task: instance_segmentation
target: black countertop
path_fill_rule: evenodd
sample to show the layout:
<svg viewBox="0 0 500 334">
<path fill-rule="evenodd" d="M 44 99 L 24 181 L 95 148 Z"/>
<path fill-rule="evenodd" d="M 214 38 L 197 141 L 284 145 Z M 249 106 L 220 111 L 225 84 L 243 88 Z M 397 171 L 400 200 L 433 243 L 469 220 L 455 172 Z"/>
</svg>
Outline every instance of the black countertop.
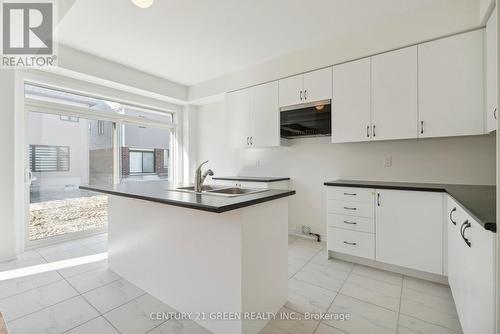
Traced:
<svg viewBox="0 0 500 334">
<path fill-rule="evenodd" d="M 267 177 L 245 176 L 215 176 L 217 177 L 212 177 L 212 179 L 217 180 L 225 180 L 255 182 L 271 182 L 286 181 L 291 179 L 288 177 Z"/>
<path fill-rule="evenodd" d="M 455 199 L 458 204 L 480 224 L 486 229 L 491 231 L 496 232 L 496 186 L 474 185 L 443 184 L 425 183 L 388 182 L 382 181 L 342 180 L 336 180 L 323 183 L 327 186 L 357 187 L 368 188 L 418 191 L 445 192 Z"/>
<path fill-rule="evenodd" d="M 211 212 L 220 213 L 242 208 L 276 199 L 294 195 L 296 191 L 290 190 L 267 190 L 262 192 L 234 197 L 228 197 L 209 195 L 203 195 L 185 192 L 173 191 L 176 187 L 183 186 L 161 181 L 133 181 L 112 185 L 104 185 L 80 186 L 80 189 L 94 191 L 119 196 L 127 197 L 194 209 Z"/>
</svg>

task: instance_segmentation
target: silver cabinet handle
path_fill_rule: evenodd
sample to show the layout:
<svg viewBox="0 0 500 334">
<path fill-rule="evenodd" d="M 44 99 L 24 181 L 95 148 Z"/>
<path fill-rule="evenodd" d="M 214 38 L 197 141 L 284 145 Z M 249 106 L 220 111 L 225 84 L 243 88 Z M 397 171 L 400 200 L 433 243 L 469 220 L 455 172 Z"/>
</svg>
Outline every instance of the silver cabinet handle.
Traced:
<svg viewBox="0 0 500 334">
<path fill-rule="evenodd" d="M 496 121 L 497 117 L 497 107 L 495 107 L 494 110 L 493 115 L 494 113 L 494 118 Z"/>
<path fill-rule="evenodd" d="M 343 241 L 344 244 L 355 246 L 356 245 L 358 244 L 355 242 L 353 242 Z"/>
<path fill-rule="evenodd" d="M 357 225 L 357 222 L 343 221 L 345 224 L 356 225 Z"/>
<path fill-rule="evenodd" d="M 247 137 L 247 146 L 250 145 L 249 140 L 250 137 Z"/>
<path fill-rule="evenodd" d="M 347 210 L 354 210 L 354 211 L 358 209 L 354 207 L 348 207 L 344 206 L 344 209 Z"/>
<path fill-rule="evenodd" d="M 379 208 L 381 204 L 380 201 L 380 193 L 377 193 L 377 206 L 379 206 Z"/>
<path fill-rule="evenodd" d="M 370 127 L 371 126 L 367 125 L 366 131 L 366 135 L 369 139 L 370 135 L 369 131 L 370 129 Z"/>
<path fill-rule="evenodd" d="M 250 145 L 253 145 L 253 137 L 250 137 Z"/>
<path fill-rule="evenodd" d="M 357 193 L 348 193 L 344 192 L 343 194 L 347 196 L 357 196 Z"/>
<path fill-rule="evenodd" d="M 373 137 L 376 137 L 376 127 L 377 126 L 373 125 L 373 129 L 372 134 Z"/>
<path fill-rule="evenodd" d="M 307 90 L 304 90 L 304 100 L 307 100 Z"/>
<path fill-rule="evenodd" d="M 300 99 L 302 102 L 303 98 L 303 92 L 301 89 L 300 94 Z"/>
<path fill-rule="evenodd" d="M 424 132 L 424 121 L 422 121 L 420 122 L 421 128 L 420 133 L 423 134 Z"/>
</svg>

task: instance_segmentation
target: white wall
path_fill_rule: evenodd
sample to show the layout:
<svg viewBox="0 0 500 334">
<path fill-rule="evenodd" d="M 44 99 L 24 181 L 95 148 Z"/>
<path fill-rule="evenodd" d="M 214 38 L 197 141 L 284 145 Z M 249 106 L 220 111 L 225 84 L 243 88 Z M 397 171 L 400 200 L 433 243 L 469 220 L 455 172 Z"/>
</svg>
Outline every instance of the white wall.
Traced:
<svg viewBox="0 0 500 334">
<path fill-rule="evenodd" d="M 456 1 L 434 1 L 426 6 L 422 6 L 407 15 L 391 20 L 380 18 L 380 25 L 371 29 L 364 29 L 358 33 L 346 35 L 315 47 L 291 54 L 254 66 L 210 80 L 200 83 L 189 88 L 189 101 L 193 103 L 201 101 L 207 97 L 299 73 L 374 54 L 454 33 L 479 26 L 479 0 L 458 0 Z"/>
<path fill-rule="evenodd" d="M 1 115 L 0 130 L 0 152 L 2 155 L 2 163 L 0 163 L 0 261 L 14 257 L 16 252 L 15 224 L 14 191 L 15 170 L 14 169 L 14 143 L 15 135 L 14 131 L 15 125 L 14 113 L 15 107 L 15 97 L 14 88 L 15 76 L 14 71 L 6 70 L 0 70 L 0 98 L 1 104 L 0 111 Z"/>
<path fill-rule="evenodd" d="M 477 184 L 495 184 L 495 135 L 483 136 L 416 140 L 406 140 L 368 143 L 330 144 L 330 137 L 294 140 L 289 147 L 261 149 L 236 150 L 229 148 L 227 123 L 223 102 L 198 107 L 198 148 L 197 160 L 211 160 L 207 167 L 213 169 L 216 175 L 287 176 L 291 178 L 291 185 L 298 193 L 290 199 L 290 228 L 295 228 L 303 224 L 310 225 L 315 232 L 325 233 L 325 189 L 323 182 L 336 179 L 349 179 Z M 394 163 L 391 168 L 384 167 L 385 157 L 391 155 Z M 258 161 L 261 167 L 256 167 Z"/>
</svg>

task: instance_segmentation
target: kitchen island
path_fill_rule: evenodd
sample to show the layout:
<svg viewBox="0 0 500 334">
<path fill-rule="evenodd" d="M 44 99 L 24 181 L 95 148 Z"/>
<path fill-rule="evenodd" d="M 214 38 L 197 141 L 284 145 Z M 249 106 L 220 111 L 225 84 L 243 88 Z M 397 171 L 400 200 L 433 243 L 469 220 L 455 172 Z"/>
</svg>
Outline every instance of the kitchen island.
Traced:
<svg viewBox="0 0 500 334">
<path fill-rule="evenodd" d="M 104 186 L 85 186 L 80 188 L 108 194 L 109 267 L 118 274 L 180 312 L 186 312 L 191 315 L 191 319 L 215 333 L 257 333 L 267 324 L 267 319 L 254 320 L 252 312 L 277 312 L 287 301 L 287 265 L 288 197 L 296 193 L 289 190 L 266 190 L 234 197 L 176 191 L 175 185 L 159 181 L 143 181 Z"/>
</svg>

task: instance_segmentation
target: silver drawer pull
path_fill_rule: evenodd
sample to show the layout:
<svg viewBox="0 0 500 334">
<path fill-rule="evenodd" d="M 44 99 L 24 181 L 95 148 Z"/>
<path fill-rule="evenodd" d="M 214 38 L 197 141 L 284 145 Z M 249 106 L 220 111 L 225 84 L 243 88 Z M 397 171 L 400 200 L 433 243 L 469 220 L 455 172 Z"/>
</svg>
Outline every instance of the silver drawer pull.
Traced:
<svg viewBox="0 0 500 334">
<path fill-rule="evenodd" d="M 349 196 L 357 196 L 357 193 L 348 193 L 344 192 L 344 195 Z"/>
<path fill-rule="evenodd" d="M 345 207 L 344 205 L 344 209 L 347 210 L 357 210 L 357 208 L 353 207 Z"/>
<path fill-rule="evenodd" d="M 343 243 L 345 244 L 354 246 L 358 244 L 355 242 L 350 242 L 344 241 Z"/>
<path fill-rule="evenodd" d="M 343 221 L 346 225 L 347 224 L 356 225 L 357 223 L 357 222 Z"/>
</svg>

